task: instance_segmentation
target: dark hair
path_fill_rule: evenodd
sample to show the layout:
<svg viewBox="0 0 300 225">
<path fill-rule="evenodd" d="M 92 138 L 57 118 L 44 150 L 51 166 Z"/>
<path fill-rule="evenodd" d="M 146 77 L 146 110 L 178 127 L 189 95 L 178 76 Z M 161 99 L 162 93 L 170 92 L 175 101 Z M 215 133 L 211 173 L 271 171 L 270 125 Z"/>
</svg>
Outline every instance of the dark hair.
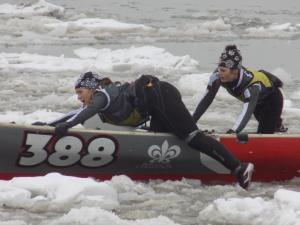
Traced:
<svg viewBox="0 0 300 225">
<path fill-rule="evenodd" d="M 108 85 L 113 83 L 110 78 L 106 77 L 104 78 L 101 80 L 100 80 L 99 84 L 102 88 Z"/>
</svg>

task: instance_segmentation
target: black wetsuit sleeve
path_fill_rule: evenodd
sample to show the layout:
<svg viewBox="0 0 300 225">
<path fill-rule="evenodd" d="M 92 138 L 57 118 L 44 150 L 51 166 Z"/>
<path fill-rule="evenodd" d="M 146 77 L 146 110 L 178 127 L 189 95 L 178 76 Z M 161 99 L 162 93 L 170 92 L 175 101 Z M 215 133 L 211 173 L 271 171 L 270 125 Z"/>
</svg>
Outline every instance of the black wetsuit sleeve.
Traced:
<svg viewBox="0 0 300 225">
<path fill-rule="evenodd" d="M 207 87 L 206 93 L 205 94 L 200 101 L 196 108 L 195 112 L 193 113 L 193 117 L 196 122 L 198 121 L 205 112 L 210 105 L 214 99 L 218 91 L 220 86 L 217 81 L 216 79 L 215 81 L 211 82 L 210 83 Z"/>
<path fill-rule="evenodd" d="M 108 100 L 105 94 L 101 92 L 95 92 L 92 97 L 90 104 L 77 113 L 72 119 L 67 122 L 69 128 L 74 126 L 80 123 L 82 123 L 86 120 L 90 118 L 96 114 L 100 112 L 106 107 Z"/>
<path fill-rule="evenodd" d="M 81 108 L 75 110 L 68 113 L 67 113 L 59 118 L 52 121 L 46 124 L 50 126 L 55 126 L 57 124 L 62 122 L 66 122 L 67 120 L 71 118 L 75 115 L 81 110 L 82 110 L 82 106 Z"/>
<path fill-rule="evenodd" d="M 259 94 L 261 90 L 261 85 L 258 83 L 256 83 L 247 88 L 244 92 L 244 98 L 245 100 L 242 111 L 239 116 L 237 120 L 232 129 L 234 132 L 238 133 L 242 131 L 249 121 L 254 111 L 257 104 L 258 98 L 259 98 Z"/>
</svg>

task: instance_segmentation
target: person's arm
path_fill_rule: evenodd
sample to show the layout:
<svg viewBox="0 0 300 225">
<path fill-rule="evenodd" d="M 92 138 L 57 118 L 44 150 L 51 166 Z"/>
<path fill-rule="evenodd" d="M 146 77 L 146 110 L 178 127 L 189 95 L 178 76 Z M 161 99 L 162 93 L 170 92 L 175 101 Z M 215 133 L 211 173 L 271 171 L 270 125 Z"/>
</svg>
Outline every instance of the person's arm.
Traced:
<svg viewBox="0 0 300 225">
<path fill-rule="evenodd" d="M 65 122 L 71 118 L 83 109 L 85 107 L 81 107 L 77 109 L 68 113 L 67 113 L 59 118 L 52 121 L 46 124 L 50 126 L 54 126 L 59 123 L 64 122 Z"/>
<path fill-rule="evenodd" d="M 75 115 L 84 108 L 83 107 L 82 105 L 81 107 L 77 109 L 67 113 L 56 119 L 50 122 L 46 123 L 47 122 L 37 121 L 32 123 L 31 125 L 46 126 L 54 126 L 55 128 L 56 124 L 58 124 L 64 122 L 65 122 L 71 118 Z"/>
<path fill-rule="evenodd" d="M 198 104 L 194 113 L 193 112 L 193 117 L 196 122 L 197 122 L 207 109 L 210 105 L 215 97 L 219 89 L 220 85 L 218 82 L 218 76 L 215 72 L 210 78 L 209 84 L 208 84 L 205 95 L 202 98 Z"/>
<path fill-rule="evenodd" d="M 243 105 L 243 107 L 242 111 L 234 125 L 227 133 L 238 133 L 242 131 L 249 121 L 255 109 L 259 96 L 259 94 L 261 90 L 261 85 L 258 83 L 252 85 L 244 91 L 244 97 L 246 101 L 245 102 Z"/>
<path fill-rule="evenodd" d="M 90 118 L 104 109 L 107 105 L 108 100 L 106 95 L 102 92 L 95 92 L 92 97 L 90 104 L 86 107 L 83 108 L 79 111 L 71 118 L 66 121 L 68 122 L 62 122 L 55 125 L 56 128 L 55 131 L 58 136 L 62 136 L 66 133 L 68 129 L 80 123 L 82 123 L 86 120 Z"/>
<path fill-rule="evenodd" d="M 106 105 L 108 100 L 105 94 L 101 92 L 95 92 L 92 97 L 90 104 L 86 107 L 82 108 L 82 110 L 78 112 L 71 118 L 67 121 L 69 128 L 74 126 L 80 123 L 82 123 L 86 120 L 90 118 L 102 110 Z"/>
</svg>

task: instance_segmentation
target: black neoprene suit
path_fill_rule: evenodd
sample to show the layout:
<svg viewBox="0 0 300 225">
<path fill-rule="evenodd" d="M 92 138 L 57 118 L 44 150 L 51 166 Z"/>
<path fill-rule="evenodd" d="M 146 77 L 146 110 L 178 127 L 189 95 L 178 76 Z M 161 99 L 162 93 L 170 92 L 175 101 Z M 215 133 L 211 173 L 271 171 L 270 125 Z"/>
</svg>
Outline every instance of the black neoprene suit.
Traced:
<svg viewBox="0 0 300 225">
<path fill-rule="evenodd" d="M 195 133 L 188 143 L 191 147 L 208 155 L 217 160 L 230 170 L 232 171 L 238 167 L 240 163 L 235 157 L 231 155 L 225 147 L 216 140 L 211 137 L 206 135 L 201 132 L 196 132 L 198 128 L 193 118 L 182 101 L 179 91 L 172 85 L 167 82 L 159 81 L 153 82 L 153 87 L 145 87 L 144 84 L 139 85 L 138 81 L 136 82 L 137 96 L 140 99 L 144 99 L 145 107 L 151 117 L 150 126 L 150 130 L 156 132 L 170 132 L 182 139 L 188 139 L 191 134 Z"/>
</svg>

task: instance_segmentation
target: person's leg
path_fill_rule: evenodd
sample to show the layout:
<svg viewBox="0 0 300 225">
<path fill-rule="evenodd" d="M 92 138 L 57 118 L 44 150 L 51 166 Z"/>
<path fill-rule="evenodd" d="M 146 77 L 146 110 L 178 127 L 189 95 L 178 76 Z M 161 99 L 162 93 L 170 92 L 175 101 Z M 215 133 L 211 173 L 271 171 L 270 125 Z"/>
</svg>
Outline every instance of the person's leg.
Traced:
<svg viewBox="0 0 300 225">
<path fill-rule="evenodd" d="M 159 121 L 162 126 L 166 128 L 180 138 L 187 141 L 189 146 L 210 156 L 215 159 L 221 163 L 227 168 L 232 171 L 239 167 L 240 161 L 235 158 L 223 145 L 213 138 L 202 133 L 198 128 L 194 120 L 182 101 L 180 94 L 176 88 L 168 83 L 164 82 L 160 82 L 160 92 L 162 100 L 163 107 L 158 104 L 154 101 L 149 104 L 151 110 L 151 114 L 156 116 L 154 118 L 160 118 Z M 149 96 L 152 100 L 154 97 L 151 98 L 149 94 Z"/>
<path fill-rule="evenodd" d="M 169 83 L 160 81 L 157 86 L 147 92 L 147 97 L 149 108 L 149 112 L 151 115 L 151 117 L 155 119 L 156 123 L 160 123 L 161 125 L 166 131 L 171 132 L 182 139 L 185 139 L 192 132 L 198 129 L 197 125 L 186 108 L 184 104 L 181 99 L 181 95 L 177 89 Z"/>
<path fill-rule="evenodd" d="M 261 103 L 260 105 L 256 105 L 256 107 L 254 111 L 254 115 L 258 123 L 257 133 L 259 134 L 262 133 L 263 124 L 262 119 L 262 114 L 264 113 L 263 110 Z"/>
<path fill-rule="evenodd" d="M 242 163 L 238 160 L 219 142 L 213 138 L 202 133 L 198 128 L 193 118 L 182 101 L 179 91 L 173 86 L 165 82 L 160 82 L 160 91 L 162 100 L 161 103 L 164 104 L 161 108 L 159 105 L 152 104 L 152 113 L 156 115 L 160 120 L 164 127 L 168 127 L 170 132 L 171 132 L 187 142 L 189 146 L 208 155 L 221 163 L 233 173 L 239 182 L 240 186 L 246 189 L 248 188 L 254 168 L 253 164 L 249 163 Z"/>
<path fill-rule="evenodd" d="M 156 132 L 168 132 L 169 130 L 169 128 L 165 126 L 164 121 L 161 121 L 161 119 L 159 115 L 154 115 L 156 114 L 152 113 L 150 123 L 149 131 Z"/>
<path fill-rule="evenodd" d="M 213 138 L 202 133 L 198 133 L 194 135 L 188 143 L 189 146 L 208 155 L 218 161 L 231 171 L 233 172 L 241 163 L 241 162 L 234 157 L 222 144 Z"/>
<path fill-rule="evenodd" d="M 284 100 L 281 90 L 279 88 L 276 90 L 277 94 L 277 120 L 275 132 L 287 132 L 288 128 L 284 127 L 282 118 L 281 115 L 282 117 L 282 112 L 283 108 Z"/>
<path fill-rule="evenodd" d="M 220 143 L 211 137 L 203 134 L 198 128 L 193 118 L 182 101 L 179 91 L 172 85 L 166 82 L 155 82 L 151 86 L 147 86 L 143 91 L 144 95 L 143 98 L 147 101 L 146 105 L 149 113 L 152 118 L 152 131 L 164 131 L 173 133 L 181 139 L 184 139 L 188 144 L 190 146 L 196 150 L 201 151 L 217 160 L 231 171 L 239 181 L 240 186 L 246 189 L 248 188 L 253 170 L 253 164 L 250 163 L 244 164 L 238 160 Z"/>
<path fill-rule="evenodd" d="M 267 134 L 273 134 L 281 123 L 282 120 L 281 117 L 283 105 L 283 97 L 279 89 L 276 89 L 264 102 L 256 107 L 254 114 L 257 119 L 259 123 L 258 128 L 258 133 Z"/>
</svg>

